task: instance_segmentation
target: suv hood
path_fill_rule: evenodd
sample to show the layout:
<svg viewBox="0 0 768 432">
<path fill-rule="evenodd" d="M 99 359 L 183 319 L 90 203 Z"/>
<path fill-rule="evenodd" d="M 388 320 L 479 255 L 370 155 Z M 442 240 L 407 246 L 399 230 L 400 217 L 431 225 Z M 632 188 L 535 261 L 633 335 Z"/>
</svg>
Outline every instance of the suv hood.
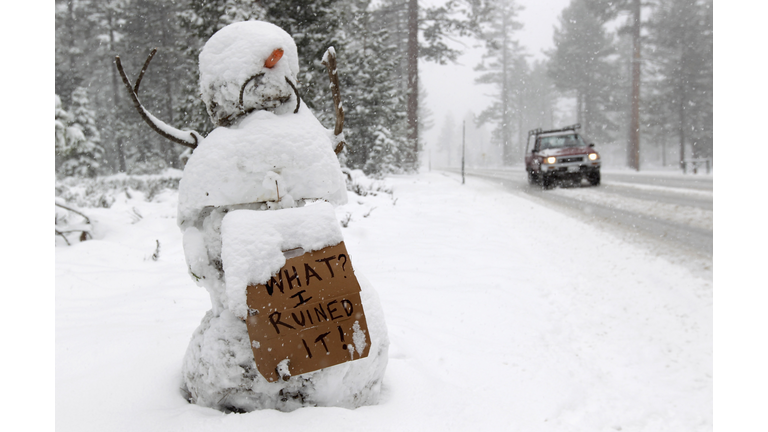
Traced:
<svg viewBox="0 0 768 432">
<path fill-rule="evenodd" d="M 543 156 L 559 156 L 580 155 L 589 153 L 589 146 L 580 146 L 578 147 L 569 147 L 554 149 L 546 149 L 539 152 L 538 155 Z"/>
</svg>

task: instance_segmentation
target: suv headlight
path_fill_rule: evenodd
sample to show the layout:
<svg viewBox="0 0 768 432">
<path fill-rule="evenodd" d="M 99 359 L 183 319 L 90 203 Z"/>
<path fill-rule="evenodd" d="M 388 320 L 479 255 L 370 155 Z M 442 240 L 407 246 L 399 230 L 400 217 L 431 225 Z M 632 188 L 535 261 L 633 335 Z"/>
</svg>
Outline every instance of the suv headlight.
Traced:
<svg viewBox="0 0 768 432">
<path fill-rule="evenodd" d="M 594 161 L 598 159 L 599 159 L 599 155 L 596 153 L 590 153 L 588 156 L 589 160 Z"/>
<path fill-rule="evenodd" d="M 557 159 L 555 158 L 557 157 L 549 156 L 551 157 L 547 157 L 544 159 L 546 163 L 551 164 L 555 164 Z"/>
</svg>

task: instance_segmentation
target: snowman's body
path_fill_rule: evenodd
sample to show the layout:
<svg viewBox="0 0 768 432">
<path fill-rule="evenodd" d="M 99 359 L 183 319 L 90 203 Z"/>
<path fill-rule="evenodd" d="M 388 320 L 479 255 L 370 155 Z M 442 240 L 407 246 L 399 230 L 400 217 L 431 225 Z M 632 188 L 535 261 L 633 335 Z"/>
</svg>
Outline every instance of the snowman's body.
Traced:
<svg viewBox="0 0 768 432">
<path fill-rule="evenodd" d="M 358 274 L 370 334 L 371 350 L 366 358 L 291 377 L 288 381 L 268 382 L 256 369 L 247 328 L 246 285 L 262 283 L 286 262 L 282 251 L 296 246 L 310 252 L 339 242 L 342 236 L 330 205 L 318 203 L 344 204 L 347 199 L 344 178 L 333 150 L 335 144 L 332 132 L 324 128 L 298 97 L 295 90 L 298 61 L 295 44 L 289 35 L 270 23 L 249 21 L 233 24 L 214 34 L 200 54 L 201 90 L 210 115 L 220 126 L 200 142 L 187 163 L 179 188 L 178 223 L 184 233 L 184 249 L 191 276 L 210 293 L 212 306 L 193 336 L 183 363 L 183 380 L 193 402 L 227 411 L 249 411 L 266 408 L 290 410 L 303 406 L 330 406 L 355 407 L 377 402 L 387 359 L 388 340 L 380 304 L 371 286 Z M 282 55 L 275 63 L 275 52 Z M 299 227 L 312 226 L 311 232 Z"/>
</svg>

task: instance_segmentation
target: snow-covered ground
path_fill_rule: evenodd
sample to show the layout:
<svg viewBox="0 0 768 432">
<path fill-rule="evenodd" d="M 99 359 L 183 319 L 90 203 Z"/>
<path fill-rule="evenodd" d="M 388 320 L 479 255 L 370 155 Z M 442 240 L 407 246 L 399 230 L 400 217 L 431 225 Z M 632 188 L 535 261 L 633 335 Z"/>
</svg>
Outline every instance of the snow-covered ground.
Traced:
<svg viewBox="0 0 768 432">
<path fill-rule="evenodd" d="M 623 431 L 707 431 L 713 429 L 713 284 L 672 263 L 589 225 L 507 192 L 498 185 L 470 177 L 462 187 L 458 174 L 425 173 L 388 179 L 394 193 L 350 197 L 349 203 L 336 210 L 354 267 L 377 288 L 385 311 L 391 345 L 381 404 L 352 410 L 337 408 L 302 408 L 288 414 L 271 410 L 231 415 L 187 403 L 181 393 L 181 362 L 190 337 L 211 304 L 206 292 L 188 278 L 176 216 L 177 193 L 166 190 L 147 202 L 139 192 L 119 197 L 110 209 L 86 209 L 96 226 L 93 240 L 56 248 L 56 431 L 238 431 L 269 430 L 292 431 L 353 429 L 364 431 L 420 430 Z M 151 259 L 159 241 L 159 260 Z"/>
</svg>

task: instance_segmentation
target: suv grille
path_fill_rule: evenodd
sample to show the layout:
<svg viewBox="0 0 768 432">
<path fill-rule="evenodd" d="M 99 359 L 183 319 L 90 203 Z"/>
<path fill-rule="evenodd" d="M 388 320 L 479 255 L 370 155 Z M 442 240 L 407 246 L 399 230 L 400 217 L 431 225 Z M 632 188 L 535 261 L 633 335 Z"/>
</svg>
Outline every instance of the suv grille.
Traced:
<svg viewBox="0 0 768 432">
<path fill-rule="evenodd" d="M 580 157 L 570 157 L 558 158 L 558 162 L 564 163 L 575 162 L 581 162 L 584 160 L 583 156 L 578 156 Z"/>
</svg>

